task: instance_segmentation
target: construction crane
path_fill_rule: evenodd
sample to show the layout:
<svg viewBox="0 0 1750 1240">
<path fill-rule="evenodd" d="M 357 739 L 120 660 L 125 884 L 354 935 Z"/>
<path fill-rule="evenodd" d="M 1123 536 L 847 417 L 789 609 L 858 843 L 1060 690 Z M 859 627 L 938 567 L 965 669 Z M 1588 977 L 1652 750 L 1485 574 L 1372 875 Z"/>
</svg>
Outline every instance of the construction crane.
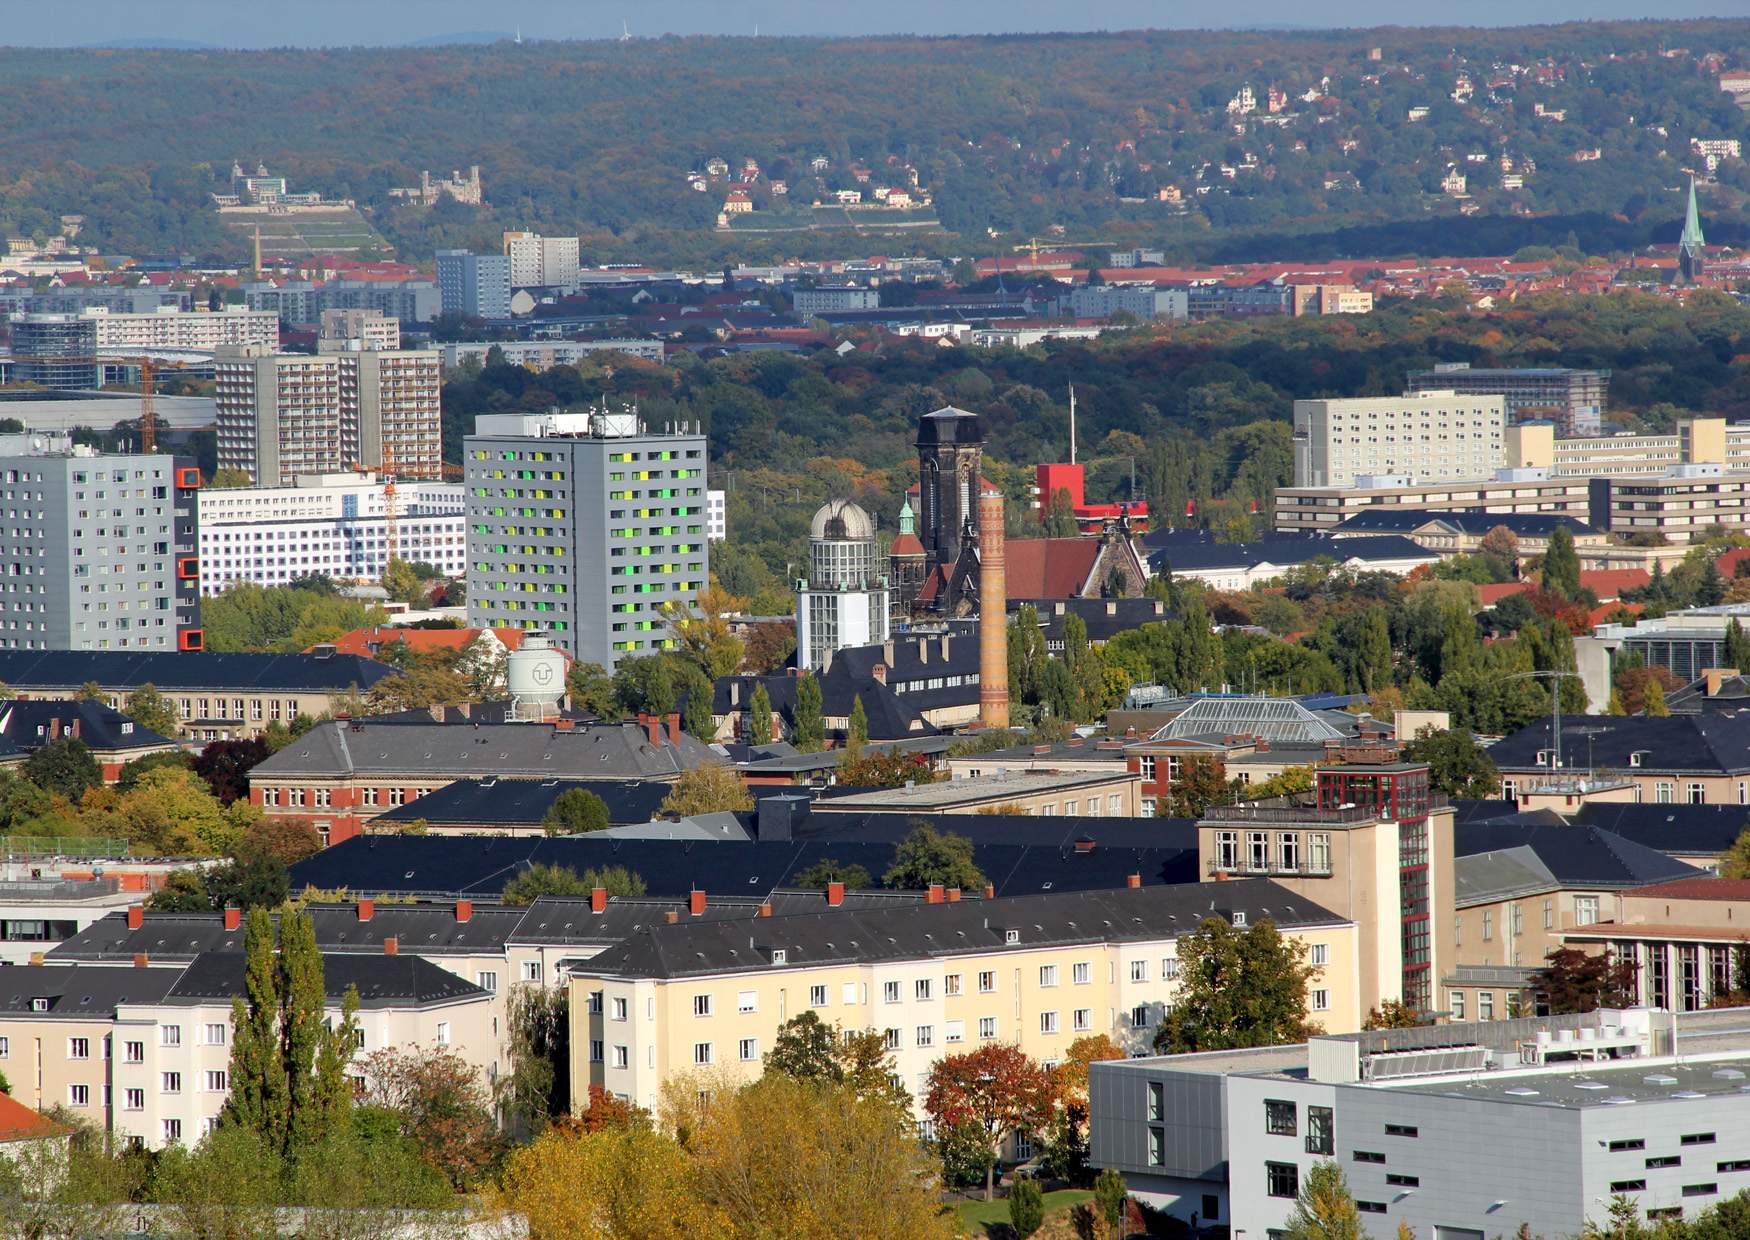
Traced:
<svg viewBox="0 0 1750 1240">
<path fill-rule="evenodd" d="M 138 367 L 140 390 L 140 429 L 141 451 L 146 454 L 156 453 L 157 418 L 155 410 L 156 360 L 148 355 L 128 356 L 107 354 L 102 356 L 90 355 L 61 356 L 28 360 L 80 365 L 89 365 L 98 369 L 98 385 L 101 386 L 101 368 L 106 365 L 132 365 Z"/>
<path fill-rule="evenodd" d="M 1034 236 L 1026 242 L 1012 247 L 1017 252 L 1028 251 L 1036 262 L 1042 247 L 1047 251 L 1082 246 L 1098 246 L 1111 247 L 1117 243 L 1107 240 L 1092 240 L 1070 241 L 1044 239 Z"/>
</svg>

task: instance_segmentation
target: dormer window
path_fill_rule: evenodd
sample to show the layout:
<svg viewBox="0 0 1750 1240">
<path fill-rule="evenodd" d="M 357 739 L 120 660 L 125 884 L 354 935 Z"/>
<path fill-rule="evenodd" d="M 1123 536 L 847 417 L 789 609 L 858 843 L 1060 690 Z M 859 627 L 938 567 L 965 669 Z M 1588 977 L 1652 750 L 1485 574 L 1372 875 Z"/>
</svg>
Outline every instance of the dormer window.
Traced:
<svg viewBox="0 0 1750 1240">
<path fill-rule="evenodd" d="M 50 1005 L 50 1000 L 47 998 L 39 997 L 31 999 L 31 1010 L 34 1012 L 48 1012 Z"/>
<path fill-rule="evenodd" d="M 1019 943 L 1019 931 L 1015 929 L 1010 929 L 1005 931 L 1005 943 L 1011 945 Z"/>
<path fill-rule="evenodd" d="M 772 963 L 775 965 L 783 965 L 787 963 L 787 951 L 784 949 L 774 949 L 771 954 Z"/>
<path fill-rule="evenodd" d="M 1236 910 L 1232 916 L 1232 925 L 1237 928 L 1244 928 L 1247 924 L 1247 916 L 1245 912 Z"/>
<path fill-rule="evenodd" d="M 1543 749 L 1538 751 L 1536 760 L 1538 766 L 1555 766 L 1554 750 Z"/>
<path fill-rule="evenodd" d="M 1641 767 L 1643 764 L 1644 751 L 1634 751 L 1629 756 L 1629 763 L 1631 767 Z"/>
</svg>

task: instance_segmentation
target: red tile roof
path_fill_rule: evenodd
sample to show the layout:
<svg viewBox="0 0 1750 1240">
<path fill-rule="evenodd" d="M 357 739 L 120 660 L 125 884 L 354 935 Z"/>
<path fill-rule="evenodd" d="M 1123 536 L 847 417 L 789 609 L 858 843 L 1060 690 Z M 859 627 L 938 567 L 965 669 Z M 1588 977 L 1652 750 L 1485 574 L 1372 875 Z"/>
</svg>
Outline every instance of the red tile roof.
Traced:
<svg viewBox="0 0 1750 1240">
<path fill-rule="evenodd" d="M 1737 900 L 1750 901 L 1750 879 L 1725 879 L 1713 877 L 1682 878 L 1661 884 L 1628 889 L 1625 895 L 1661 898 L 1711 900 Z"/>
<path fill-rule="evenodd" d="M 382 646 L 404 640 L 410 649 L 417 652 L 439 649 L 464 650 L 477 640 L 484 630 L 476 628 L 422 629 L 376 626 L 354 630 L 338 637 L 331 643 L 339 654 L 372 657 Z M 509 650 L 519 649 L 524 632 L 520 629 L 505 627 L 491 630 Z"/>
<path fill-rule="evenodd" d="M 1624 590 L 1642 588 L 1650 583 L 1650 574 L 1642 569 L 1619 569 L 1615 570 L 1584 570 L 1579 577 L 1581 586 L 1592 590 L 1601 602 L 1615 602 Z M 1484 608 L 1496 606 L 1502 599 L 1529 590 L 1535 583 L 1529 580 L 1504 583 L 1482 585 L 1478 587 L 1479 598 Z M 1728 571 L 1722 564 L 1722 572 Z"/>
<path fill-rule="evenodd" d="M 903 533 L 896 536 L 890 546 L 889 555 L 924 556 L 924 550 L 923 546 L 915 534 Z"/>
<path fill-rule="evenodd" d="M 1049 599 L 1078 597 L 1093 571 L 1101 546 L 1099 540 L 1091 538 L 1042 538 L 1011 540 L 1006 543 L 1006 591 L 1009 597 L 1024 599 Z"/>
<path fill-rule="evenodd" d="M 0 1142 L 36 1139 L 67 1135 L 70 1130 L 5 1094 L 0 1094 Z"/>
</svg>

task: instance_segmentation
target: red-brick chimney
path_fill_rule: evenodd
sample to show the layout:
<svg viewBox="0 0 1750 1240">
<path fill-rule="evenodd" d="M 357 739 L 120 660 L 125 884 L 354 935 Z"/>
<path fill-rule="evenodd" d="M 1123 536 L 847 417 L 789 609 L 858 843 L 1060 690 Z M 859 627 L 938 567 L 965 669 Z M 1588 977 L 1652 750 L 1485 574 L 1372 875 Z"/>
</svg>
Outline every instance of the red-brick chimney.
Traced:
<svg viewBox="0 0 1750 1240">
<path fill-rule="evenodd" d="M 707 894 L 704 890 L 694 889 L 689 892 L 689 913 L 693 916 L 700 916 L 705 912 L 707 905 Z"/>
<path fill-rule="evenodd" d="M 224 926 L 227 931 L 235 931 L 240 927 L 241 919 L 241 910 L 234 906 L 228 906 L 223 910 L 224 920 Z"/>
<path fill-rule="evenodd" d="M 946 902 L 945 887 L 941 884 L 930 884 L 927 889 L 926 902 L 930 904 L 940 904 Z"/>
<path fill-rule="evenodd" d="M 52 716 L 49 722 L 49 739 L 54 742 L 60 738 L 61 730 L 61 722 L 58 716 Z"/>
<path fill-rule="evenodd" d="M 369 922 L 374 916 L 374 899 L 360 899 L 357 903 L 357 921 L 362 922 Z"/>
<path fill-rule="evenodd" d="M 1127 888 L 1136 889 L 1142 887 L 1142 881 L 1140 873 L 1132 873 L 1127 876 Z"/>
<path fill-rule="evenodd" d="M 1226 881 L 1229 876 L 1225 870 L 1217 869 L 1214 874 L 1214 881 Z"/>
<path fill-rule="evenodd" d="M 946 898 L 948 903 L 955 903 L 960 902 L 962 895 L 961 887 L 952 887 L 947 889 Z"/>
<path fill-rule="evenodd" d="M 887 681 L 888 669 L 886 664 L 877 662 L 870 671 L 872 676 L 879 684 L 886 685 Z"/>
<path fill-rule="evenodd" d="M 600 886 L 592 888 L 590 895 L 590 904 L 592 913 L 600 914 L 605 912 L 608 902 L 608 893 L 606 889 Z"/>
<path fill-rule="evenodd" d="M 773 913 L 772 905 L 768 902 L 763 902 L 758 909 L 758 917 L 770 917 Z"/>
<path fill-rule="evenodd" d="M 383 950 L 385 955 L 397 955 L 399 951 L 399 945 L 397 936 L 386 936 L 383 941 Z"/>
<path fill-rule="evenodd" d="M 553 725 L 556 732 L 569 732 L 574 730 L 575 722 L 574 720 L 564 718 L 555 720 Z"/>
<path fill-rule="evenodd" d="M 149 966 L 149 954 L 144 952 L 134 953 L 133 963 L 136 968 L 144 968 Z"/>
<path fill-rule="evenodd" d="M 682 715 L 677 712 L 670 712 L 663 718 L 666 724 L 667 738 L 673 744 L 680 744 Z"/>
<path fill-rule="evenodd" d="M 81 735 L 81 720 L 76 717 L 70 721 L 70 736 L 74 739 L 79 739 Z"/>
<path fill-rule="evenodd" d="M 455 908 L 455 920 L 460 923 L 465 923 L 471 920 L 473 913 L 472 901 L 464 899 L 456 901 Z"/>
<path fill-rule="evenodd" d="M 672 909 L 665 911 L 664 917 L 666 924 L 674 924 L 678 923 L 679 917 L 678 911 Z"/>
<path fill-rule="evenodd" d="M 987 884 L 984 888 L 983 895 L 985 899 L 995 899 L 995 891 L 994 884 Z"/>
<path fill-rule="evenodd" d="M 130 905 L 127 910 L 127 927 L 131 930 L 141 929 L 143 925 L 143 905 Z"/>
<path fill-rule="evenodd" d="M 639 713 L 639 722 L 645 732 L 648 743 L 659 748 L 663 740 L 663 726 L 661 717 L 645 713 Z"/>
<path fill-rule="evenodd" d="M 826 888 L 826 902 L 829 907 L 838 907 L 843 905 L 845 897 L 845 883 L 838 881 L 829 881 Z"/>
</svg>

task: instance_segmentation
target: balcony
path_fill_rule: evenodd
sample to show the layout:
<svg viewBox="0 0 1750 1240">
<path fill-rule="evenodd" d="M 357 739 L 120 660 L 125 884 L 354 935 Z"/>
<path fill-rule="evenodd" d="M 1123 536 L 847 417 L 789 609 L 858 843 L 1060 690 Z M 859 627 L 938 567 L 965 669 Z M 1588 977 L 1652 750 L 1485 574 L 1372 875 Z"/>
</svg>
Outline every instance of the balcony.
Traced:
<svg viewBox="0 0 1750 1240">
<path fill-rule="evenodd" d="M 1326 808 L 1315 804 L 1287 804 L 1280 798 L 1271 798 L 1266 801 L 1209 807 L 1204 814 L 1205 821 L 1277 824 L 1344 825 L 1391 819 L 1390 808 L 1373 805 L 1349 804 Z M 1399 803 L 1398 818 L 1419 818 L 1434 810 L 1446 808 L 1450 801 L 1444 793 L 1431 793 L 1410 804 Z"/>
<path fill-rule="evenodd" d="M 1210 858 L 1205 869 L 1208 875 L 1224 874 L 1229 876 L 1327 878 L 1333 875 L 1331 862 L 1306 860 L 1290 863 L 1275 861 L 1259 864 L 1248 861 L 1225 863 L 1216 858 Z"/>
</svg>

